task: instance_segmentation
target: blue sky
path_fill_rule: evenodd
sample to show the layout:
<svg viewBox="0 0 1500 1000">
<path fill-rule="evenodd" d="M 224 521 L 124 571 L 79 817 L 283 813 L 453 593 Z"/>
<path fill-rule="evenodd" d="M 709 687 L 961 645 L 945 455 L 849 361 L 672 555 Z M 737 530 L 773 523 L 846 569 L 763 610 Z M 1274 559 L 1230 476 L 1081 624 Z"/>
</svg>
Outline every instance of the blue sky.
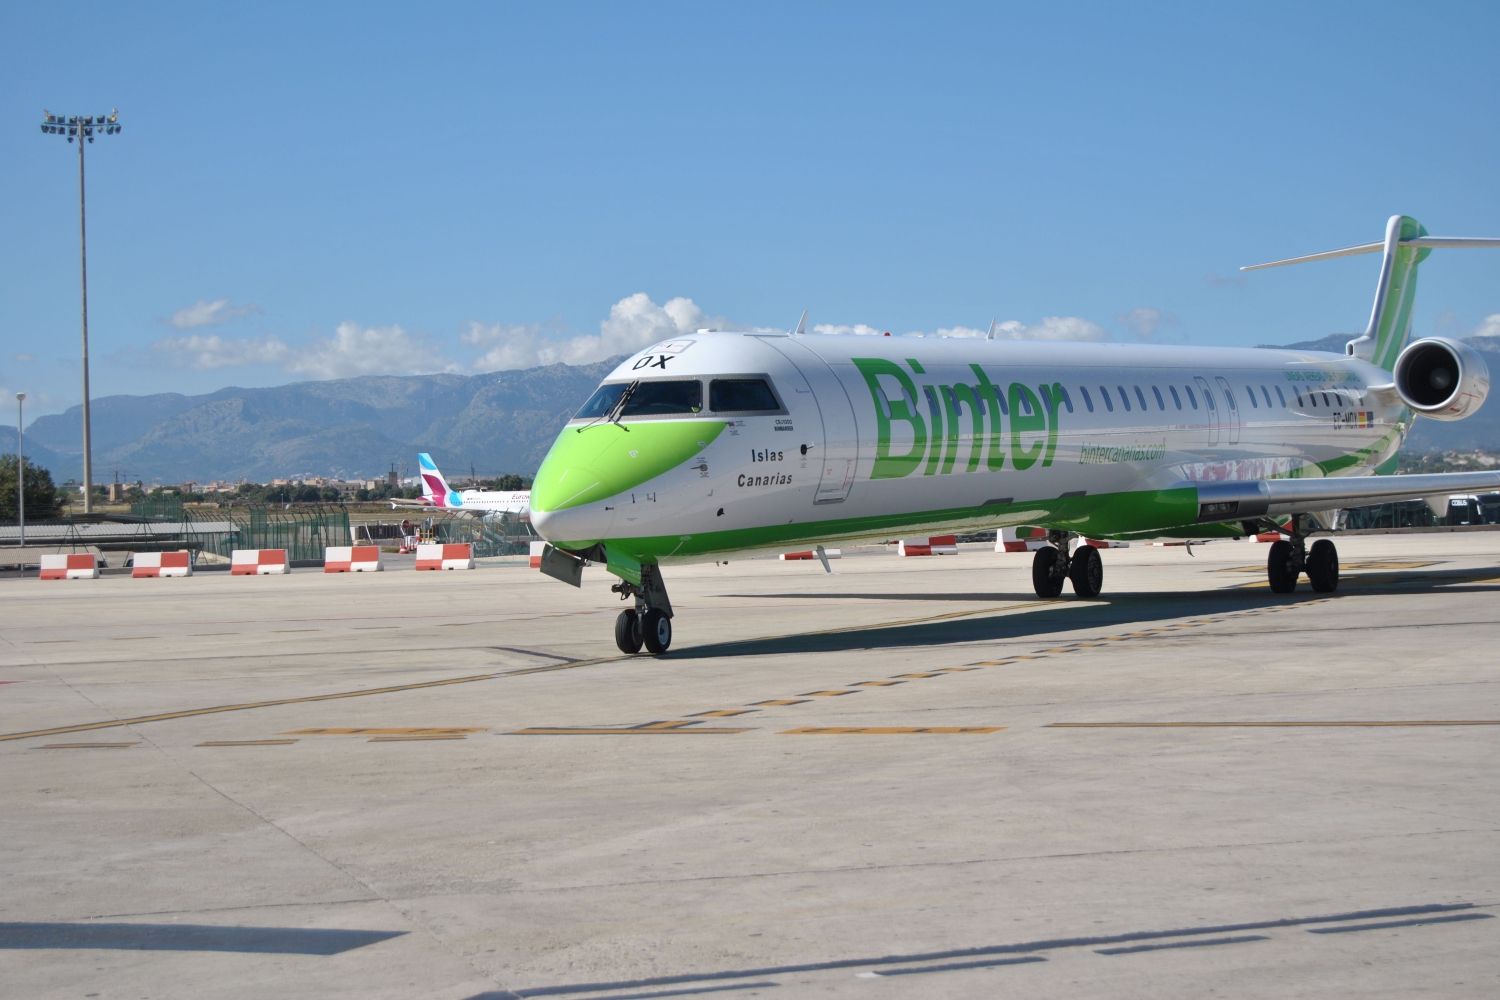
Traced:
<svg viewBox="0 0 1500 1000">
<path fill-rule="evenodd" d="M 1500 7 L 1492 3 L 1164 4 L 987 4 L 11 3 L 0 10 L 0 414 L 25 389 L 28 420 L 80 402 L 76 150 L 38 129 L 42 112 L 93 114 L 118 106 L 124 131 L 87 147 L 92 394 L 202 391 L 369 373 L 474 372 L 607 356 L 689 326 L 791 327 L 805 307 L 813 325 L 913 333 L 982 331 L 994 317 L 1009 335 L 1222 344 L 1284 343 L 1364 328 L 1378 259 L 1366 256 L 1240 277 L 1237 265 L 1379 239 L 1386 216 L 1405 211 L 1443 235 L 1500 235 L 1500 89 L 1492 76 Z M 1462 336 L 1500 327 L 1500 254 L 1442 252 L 1423 267 L 1416 330 Z"/>
</svg>

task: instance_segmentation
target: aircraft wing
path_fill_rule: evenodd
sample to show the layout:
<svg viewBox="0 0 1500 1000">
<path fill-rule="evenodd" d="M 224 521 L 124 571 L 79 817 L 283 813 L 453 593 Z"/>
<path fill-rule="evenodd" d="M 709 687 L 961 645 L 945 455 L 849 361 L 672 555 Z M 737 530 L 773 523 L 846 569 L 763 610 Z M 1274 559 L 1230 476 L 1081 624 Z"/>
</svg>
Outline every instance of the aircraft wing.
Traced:
<svg viewBox="0 0 1500 1000">
<path fill-rule="evenodd" d="M 393 510 L 400 508 L 408 507 L 432 509 L 436 509 L 430 501 L 419 499 L 389 498 L 387 500 Z"/>
<path fill-rule="evenodd" d="M 1422 498 L 1448 494 L 1468 494 L 1500 490 L 1500 469 L 1478 472 L 1334 477 L 1303 479 L 1277 479 L 1241 482 L 1202 482 L 1194 484 L 1198 492 L 1200 523 L 1311 512 L 1366 505 L 1385 501 Z"/>
</svg>

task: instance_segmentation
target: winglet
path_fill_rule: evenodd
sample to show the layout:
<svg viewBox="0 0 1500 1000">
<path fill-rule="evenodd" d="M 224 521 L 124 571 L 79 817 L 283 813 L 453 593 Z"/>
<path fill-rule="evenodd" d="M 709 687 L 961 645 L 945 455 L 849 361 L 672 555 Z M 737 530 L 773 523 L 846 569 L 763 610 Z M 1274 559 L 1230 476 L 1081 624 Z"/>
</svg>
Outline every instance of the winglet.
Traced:
<svg viewBox="0 0 1500 1000">
<path fill-rule="evenodd" d="M 805 329 L 808 312 L 804 309 L 797 325 L 792 335 L 804 335 L 806 331 Z"/>
<path fill-rule="evenodd" d="M 997 320 L 992 318 L 985 340 L 991 340 L 995 339 L 995 334 L 997 326 Z"/>
</svg>

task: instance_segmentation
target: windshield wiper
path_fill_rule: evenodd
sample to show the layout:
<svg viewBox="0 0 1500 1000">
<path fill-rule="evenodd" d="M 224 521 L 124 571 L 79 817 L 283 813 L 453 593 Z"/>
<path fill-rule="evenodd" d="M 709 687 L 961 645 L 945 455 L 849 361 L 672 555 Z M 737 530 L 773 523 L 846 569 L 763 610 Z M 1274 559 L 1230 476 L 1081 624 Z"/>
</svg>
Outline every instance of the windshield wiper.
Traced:
<svg viewBox="0 0 1500 1000">
<path fill-rule="evenodd" d="M 641 383 L 639 379 L 629 384 L 606 417 L 606 422 L 612 422 L 624 430 L 629 431 L 618 421 L 622 419 L 625 407 Z"/>
<path fill-rule="evenodd" d="M 581 427 L 575 428 L 575 432 L 580 433 L 585 429 L 593 426 L 602 420 L 608 422 L 617 422 L 622 417 L 624 407 L 635 390 L 641 383 L 637 380 L 629 384 L 607 411 Z M 622 429 L 628 431 L 624 424 L 618 424 Z"/>
</svg>

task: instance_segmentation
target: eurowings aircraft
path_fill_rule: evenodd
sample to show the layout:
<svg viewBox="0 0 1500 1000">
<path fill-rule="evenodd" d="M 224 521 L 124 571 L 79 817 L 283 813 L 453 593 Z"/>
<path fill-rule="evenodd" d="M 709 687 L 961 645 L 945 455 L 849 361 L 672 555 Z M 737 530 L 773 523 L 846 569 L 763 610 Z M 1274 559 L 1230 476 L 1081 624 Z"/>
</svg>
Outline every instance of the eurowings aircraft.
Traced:
<svg viewBox="0 0 1500 1000">
<path fill-rule="evenodd" d="M 491 491 L 473 490 L 455 491 L 449 485 L 428 453 L 419 453 L 418 457 L 423 487 L 423 496 L 417 500 L 391 499 L 393 509 L 399 506 L 433 508 L 452 513 L 468 513 L 477 516 L 519 515 L 524 518 L 529 510 L 530 491 Z"/>
<path fill-rule="evenodd" d="M 624 652 L 664 653 L 671 644 L 673 614 L 660 566 L 744 552 L 1033 524 L 1048 529 L 1050 544 L 1035 553 L 1031 578 L 1038 597 L 1057 598 L 1067 582 L 1081 599 L 1099 595 L 1103 574 L 1099 551 L 1079 538 L 1230 537 L 1275 530 L 1284 536 L 1269 547 L 1267 574 L 1272 593 L 1290 593 L 1304 572 L 1314 591 L 1332 592 L 1338 585 L 1338 555 L 1330 538 L 1309 541 L 1338 507 L 1500 488 L 1500 471 L 1392 476 L 1400 445 L 1416 416 L 1457 421 L 1477 410 L 1490 390 L 1488 368 L 1472 347 L 1443 337 L 1408 341 L 1418 264 L 1436 247 L 1500 247 L 1500 239 L 1433 237 L 1412 217 L 1394 216 L 1383 241 L 1261 265 L 1266 267 L 1361 253 L 1384 252 L 1369 328 L 1340 354 L 1300 350 L 849 336 L 705 331 L 653 345 L 617 366 L 562 430 L 538 472 L 531 493 L 531 523 L 546 540 L 541 570 L 578 587 L 585 562 L 600 563 L 621 580 L 611 588 L 635 605 L 619 613 L 614 638 Z"/>
</svg>

